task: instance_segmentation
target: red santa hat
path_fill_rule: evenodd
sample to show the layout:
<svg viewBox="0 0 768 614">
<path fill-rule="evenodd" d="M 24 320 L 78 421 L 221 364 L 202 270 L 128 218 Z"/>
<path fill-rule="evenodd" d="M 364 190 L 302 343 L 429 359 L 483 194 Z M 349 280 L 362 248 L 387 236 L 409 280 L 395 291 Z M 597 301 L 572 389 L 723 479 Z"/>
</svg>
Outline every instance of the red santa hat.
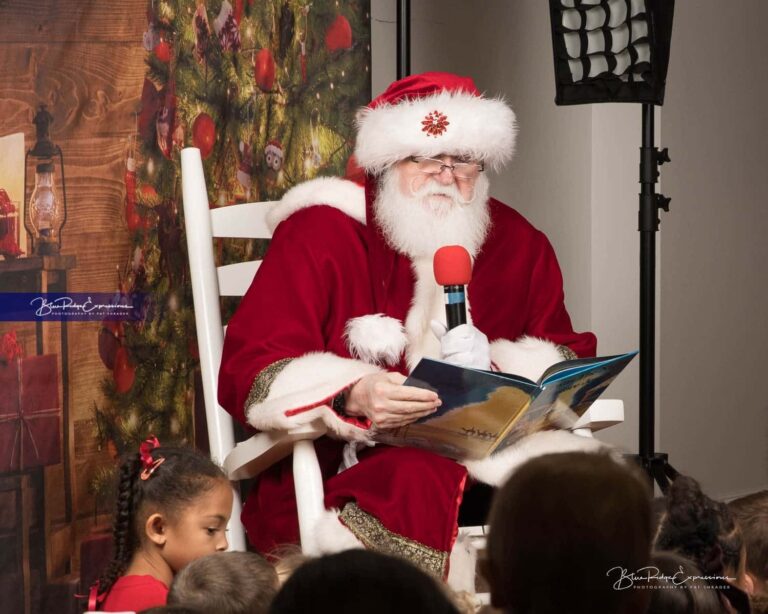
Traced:
<svg viewBox="0 0 768 614">
<path fill-rule="evenodd" d="M 357 163 L 369 173 L 376 175 L 392 164 L 413 155 L 434 156 L 441 154 L 459 155 L 483 162 L 496 169 L 510 159 L 514 151 L 516 124 L 514 112 L 499 98 L 485 98 L 476 87 L 472 79 L 447 73 L 430 72 L 407 77 L 391 84 L 387 90 L 359 112 L 357 118 L 358 131 L 355 152 Z"/>
</svg>

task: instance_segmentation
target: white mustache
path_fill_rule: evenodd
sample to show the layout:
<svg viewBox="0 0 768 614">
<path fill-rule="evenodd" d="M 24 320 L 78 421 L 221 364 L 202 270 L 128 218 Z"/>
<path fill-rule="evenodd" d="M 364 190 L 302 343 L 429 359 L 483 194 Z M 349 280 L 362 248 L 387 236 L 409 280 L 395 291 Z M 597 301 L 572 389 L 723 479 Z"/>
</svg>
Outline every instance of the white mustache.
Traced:
<svg viewBox="0 0 768 614">
<path fill-rule="evenodd" d="M 430 184 L 424 185 L 419 190 L 410 189 L 414 198 L 421 199 L 427 198 L 431 196 L 445 196 L 452 199 L 456 204 L 465 205 L 470 203 L 472 199 L 464 199 L 456 184 L 446 185 L 435 185 L 432 181 Z"/>
</svg>

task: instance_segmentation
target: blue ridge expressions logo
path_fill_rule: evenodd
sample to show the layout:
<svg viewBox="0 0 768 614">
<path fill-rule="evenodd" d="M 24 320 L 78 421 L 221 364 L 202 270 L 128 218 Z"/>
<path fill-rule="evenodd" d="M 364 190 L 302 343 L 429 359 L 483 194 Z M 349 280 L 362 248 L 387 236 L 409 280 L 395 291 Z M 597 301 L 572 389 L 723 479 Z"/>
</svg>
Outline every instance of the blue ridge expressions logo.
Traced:
<svg viewBox="0 0 768 614">
<path fill-rule="evenodd" d="M 96 293 L 0 293 L 0 321 L 99 321 L 104 320 L 137 321 L 145 319 L 149 303 L 145 294 Z"/>
</svg>

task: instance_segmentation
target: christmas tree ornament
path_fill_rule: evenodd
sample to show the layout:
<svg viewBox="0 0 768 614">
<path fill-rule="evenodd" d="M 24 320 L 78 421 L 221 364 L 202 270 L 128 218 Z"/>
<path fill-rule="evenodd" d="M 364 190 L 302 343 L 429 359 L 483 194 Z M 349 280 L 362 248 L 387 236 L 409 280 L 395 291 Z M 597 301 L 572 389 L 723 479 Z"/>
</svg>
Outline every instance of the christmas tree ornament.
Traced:
<svg viewBox="0 0 768 614">
<path fill-rule="evenodd" d="M 141 99 L 141 110 L 138 116 L 138 130 L 141 137 L 144 142 L 151 141 L 154 137 L 155 127 L 154 123 L 156 118 L 157 113 L 161 105 L 162 97 L 153 82 L 145 78 L 143 85 Z"/>
<path fill-rule="evenodd" d="M 239 28 L 241 23 L 244 9 L 244 5 L 243 0 L 235 0 L 234 13 L 234 17 L 236 22 Z"/>
<path fill-rule="evenodd" d="M 141 204 L 145 206 L 145 207 L 154 208 L 160 204 L 161 200 L 155 187 L 150 184 L 142 184 L 139 189 L 138 193 Z"/>
<path fill-rule="evenodd" d="M 173 146 L 181 150 L 184 146 L 185 133 L 184 128 L 182 122 L 178 122 L 173 132 L 172 138 Z"/>
<path fill-rule="evenodd" d="M 307 77 L 307 70 L 306 47 L 306 41 L 303 35 L 300 39 L 300 66 L 302 78 L 302 83 L 306 83 Z"/>
<path fill-rule="evenodd" d="M 326 32 L 325 43 L 327 50 L 331 52 L 348 49 L 352 47 L 352 31 L 348 19 L 340 14 L 329 27 Z"/>
<path fill-rule="evenodd" d="M 264 150 L 265 156 L 265 160 L 267 167 L 276 173 L 281 170 L 284 156 L 282 145 L 279 140 L 273 139 L 267 145 Z"/>
<path fill-rule="evenodd" d="M 173 145 L 172 136 L 175 125 L 175 118 L 177 101 L 175 94 L 175 82 L 170 80 L 165 93 L 163 104 L 157 115 L 156 124 L 156 139 L 158 147 L 164 156 L 169 159 L 171 158 Z"/>
<path fill-rule="evenodd" d="M 17 207 L 11 200 L 6 190 L 0 188 L 0 256 L 3 256 L 7 259 L 13 259 L 23 254 L 19 245 L 20 235 L 19 212 Z"/>
<path fill-rule="evenodd" d="M 246 194 L 246 200 L 250 200 L 250 194 L 252 185 L 253 159 L 252 148 L 250 144 L 240 140 L 238 150 L 240 155 L 240 159 L 236 176 L 237 180 L 245 190 Z"/>
<path fill-rule="evenodd" d="M 216 133 L 214 121 L 207 113 L 200 113 L 195 119 L 192 126 L 192 139 L 193 145 L 199 149 L 202 158 L 205 159 L 212 153 L 216 139 Z"/>
<path fill-rule="evenodd" d="M 121 345 L 115 352 L 113 371 L 113 377 L 115 382 L 115 386 L 118 393 L 123 394 L 127 392 L 132 388 L 135 378 L 135 367 L 131 363 L 127 349 Z"/>
<path fill-rule="evenodd" d="M 142 219 L 137 210 L 136 203 L 136 162 L 131 151 L 126 161 L 126 169 L 124 174 L 125 194 L 125 219 L 129 232 L 135 232 L 142 227 Z"/>
<path fill-rule="evenodd" d="M 215 32 L 219 38 L 222 50 L 237 52 L 241 46 L 238 22 L 236 21 L 232 6 L 227 0 L 223 0 L 219 14 L 214 20 L 213 26 Z"/>
<path fill-rule="evenodd" d="M 274 85 L 275 75 L 276 70 L 275 63 L 271 50 L 267 48 L 262 48 L 256 53 L 254 63 L 254 72 L 256 83 L 263 93 L 271 91 Z"/>
<path fill-rule="evenodd" d="M 149 20 L 147 29 L 142 36 L 142 44 L 145 50 L 149 52 L 154 50 L 160 41 L 160 36 L 155 20 Z"/>
<path fill-rule="evenodd" d="M 161 35 L 159 42 L 154 48 L 154 53 L 158 60 L 166 64 L 170 62 L 171 56 L 171 47 L 169 43 Z"/>
<path fill-rule="evenodd" d="M 204 63 L 209 52 L 211 43 L 211 37 L 209 24 L 205 6 L 202 2 L 197 5 L 193 18 L 195 37 L 194 55 L 198 62 Z"/>
<path fill-rule="evenodd" d="M 99 333 L 98 344 L 98 350 L 100 358 L 105 367 L 110 370 L 114 370 L 117 352 L 121 345 L 119 333 L 118 322 L 108 321 L 104 321 Z"/>
</svg>

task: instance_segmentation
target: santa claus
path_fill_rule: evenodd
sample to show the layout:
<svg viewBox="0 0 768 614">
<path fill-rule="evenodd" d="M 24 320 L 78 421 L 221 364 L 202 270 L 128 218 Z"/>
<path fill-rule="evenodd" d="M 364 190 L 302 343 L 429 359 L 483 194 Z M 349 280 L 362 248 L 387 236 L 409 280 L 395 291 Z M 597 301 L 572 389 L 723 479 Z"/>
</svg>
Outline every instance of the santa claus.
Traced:
<svg viewBox="0 0 768 614">
<path fill-rule="evenodd" d="M 219 381 L 219 401 L 233 416 L 259 430 L 287 429 L 322 417 L 333 436 L 315 442 L 325 479 L 327 517 L 316 533 L 316 549 L 328 551 L 356 544 L 405 556 L 442 577 L 448 573 L 451 551 L 455 549 L 457 513 L 468 478 L 467 466 L 419 449 L 366 445 L 371 424 L 383 429 L 404 425 L 434 411 L 441 403 L 434 392 L 404 385 L 405 375 L 424 355 L 471 367 L 500 369 L 537 379 L 546 367 L 565 358 L 594 355 L 597 341 L 591 333 L 574 333 L 564 302 L 561 273 L 552 248 L 545 236 L 513 209 L 490 197 L 486 169 L 499 169 L 513 155 L 516 127 L 514 112 L 501 100 L 483 97 L 471 79 L 443 73 L 425 73 L 397 81 L 358 114 L 355 158 L 365 173 L 364 185 L 337 178 L 318 178 L 291 189 L 271 214 L 273 241 L 251 287 L 228 326 Z M 260 476 L 244 507 L 243 518 L 251 543 L 262 552 L 299 539 L 289 458 Z M 473 258 L 473 277 L 467 288 L 468 323 L 446 331 L 443 289 L 433 279 L 433 254 L 443 245 L 462 245 Z M 558 446 L 569 448 L 600 445 L 558 432 L 558 439 L 532 451 L 528 442 L 505 452 L 503 463 L 482 462 L 472 468 L 486 482 L 498 482 L 516 461 Z"/>
</svg>

